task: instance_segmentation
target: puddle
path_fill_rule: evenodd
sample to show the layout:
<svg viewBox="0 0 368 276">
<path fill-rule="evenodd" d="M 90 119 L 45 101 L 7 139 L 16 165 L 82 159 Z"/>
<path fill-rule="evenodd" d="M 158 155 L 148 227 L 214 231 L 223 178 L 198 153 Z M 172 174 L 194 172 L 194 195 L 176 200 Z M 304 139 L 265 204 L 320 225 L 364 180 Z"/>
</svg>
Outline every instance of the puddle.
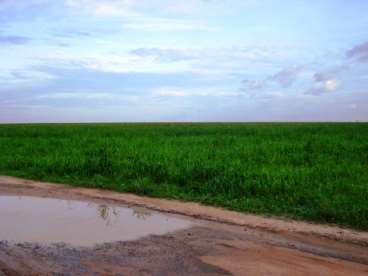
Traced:
<svg viewBox="0 0 368 276">
<path fill-rule="evenodd" d="M 19 243 L 27 242 L 44 244 L 61 243 L 65 243 L 77 246 L 92 246 L 100 243 L 133 240 L 152 234 L 159 235 L 178 230 L 185 229 L 193 224 L 188 220 L 170 216 L 148 210 L 144 208 L 133 208 L 119 207 L 86 202 L 34 197 L 18 196 L 0 196 L 0 240 Z"/>
</svg>

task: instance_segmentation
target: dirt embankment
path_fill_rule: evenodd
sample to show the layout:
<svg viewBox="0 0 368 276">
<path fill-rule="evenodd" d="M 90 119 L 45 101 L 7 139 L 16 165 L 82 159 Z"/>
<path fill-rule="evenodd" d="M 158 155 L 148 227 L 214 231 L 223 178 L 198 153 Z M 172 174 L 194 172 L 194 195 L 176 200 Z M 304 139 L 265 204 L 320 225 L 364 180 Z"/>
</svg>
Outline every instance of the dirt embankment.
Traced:
<svg viewBox="0 0 368 276">
<path fill-rule="evenodd" d="M 0 242 L 0 275 L 42 275 L 51 273 L 68 275 L 226 275 L 368 275 L 368 233 L 333 227 L 247 215 L 192 203 L 184 203 L 175 201 L 149 198 L 132 195 L 91 189 L 75 188 L 59 184 L 43 183 L 8 177 L 0 177 L 0 195 L 22 195 L 70 199 L 99 202 L 106 204 L 144 206 L 156 210 L 195 217 L 196 226 L 183 230 L 159 236 L 150 236 L 133 241 L 107 243 L 93 247 L 73 247 L 65 244 L 41 245 L 28 243 L 18 244 Z"/>
</svg>

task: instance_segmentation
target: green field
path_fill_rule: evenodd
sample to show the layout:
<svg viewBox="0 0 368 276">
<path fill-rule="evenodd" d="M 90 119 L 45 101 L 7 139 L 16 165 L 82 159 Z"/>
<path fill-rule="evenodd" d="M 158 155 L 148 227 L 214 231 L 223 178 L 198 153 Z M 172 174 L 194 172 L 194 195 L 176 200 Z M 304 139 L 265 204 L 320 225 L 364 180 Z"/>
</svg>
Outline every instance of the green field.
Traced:
<svg viewBox="0 0 368 276">
<path fill-rule="evenodd" d="M 368 229 L 368 123 L 326 123 L 242 124 L 211 124 L 55 124 L 33 125 L 0 125 L 0 174 L 74 184 L 80 186 L 103 188 L 152 196 L 196 201 L 240 211 L 276 215 L 338 224 L 360 229 Z"/>
</svg>

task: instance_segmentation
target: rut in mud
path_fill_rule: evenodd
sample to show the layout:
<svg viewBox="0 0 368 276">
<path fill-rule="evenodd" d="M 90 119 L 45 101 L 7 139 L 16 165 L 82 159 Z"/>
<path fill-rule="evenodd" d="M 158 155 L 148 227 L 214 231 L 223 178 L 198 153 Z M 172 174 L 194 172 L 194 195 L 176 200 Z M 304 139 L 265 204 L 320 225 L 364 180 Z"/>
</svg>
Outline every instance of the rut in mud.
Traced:
<svg viewBox="0 0 368 276">
<path fill-rule="evenodd" d="M 23 196 L 0 196 L 0 216 L 1 220 L 0 233 L 0 240 L 2 240 L 18 243 L 28 242 L 32 243 L 47 244 L 64 243 L 76 246 L 92 246 L 98 244 L 117 241 L 122 241 L 135 240 L 148 235 L 160 235 L 177 230 L 188 228 L 191 224 L 188 220 L 180 219 L 175 217 L 162 214 L 141 207 L 129 208 L 118 206 L 71 200 L 66 200 L 47 198 L 42 198 Z"/>
<path fill-rule="evenodd" d="M 134 197 L 134 203 L 127 204 L 133 198 L 128 195 L 20 180 L 13 178 L 0 177 L 0 246 L 0 275 L 27 275 L 38 274 L 89 275 L 93 274 L 114 275 L 359 275 L 368 275 L 368 249 L 365 242 L 365 233 L 343 229 L 345 236 L 336 236 L 337 240 L 332 239 L 331 234 L 338 233 L 342 229 L 330 227 L 325 238 L 313 232 L 308 234 L 295 228 L 279 227 L 292 224 L 270 219 L 268 227 L 273 220 L 278 223 L 276 228 L 261 229 L 256 223 L 254 227 L 241 225 L 245 216 L 231 212 L 227 218 L 236 222 L 236 218 L 240 218 L 237 226 L 152 211 L 163 207 L 180 212 L 187 208 L 188 213 L 202 212 L 202 218 L 207 207 L 191 208 L 184 204 L 185 208 L 176 202 Z M 323 226 L 306 224 L 308 229 L 323 231 Z M 208 216 L 213 218 L 216 208 L 209 208 Z M 227 212 L 219 209 L 218 218 Z M 340 237 L 347 237 L 355 243 L 345 241 Z M 151 208 L 136 207 L 137 205 L 145 205 Z M 260 218 L 261 222 L 268 221 Z"/>
</svg>

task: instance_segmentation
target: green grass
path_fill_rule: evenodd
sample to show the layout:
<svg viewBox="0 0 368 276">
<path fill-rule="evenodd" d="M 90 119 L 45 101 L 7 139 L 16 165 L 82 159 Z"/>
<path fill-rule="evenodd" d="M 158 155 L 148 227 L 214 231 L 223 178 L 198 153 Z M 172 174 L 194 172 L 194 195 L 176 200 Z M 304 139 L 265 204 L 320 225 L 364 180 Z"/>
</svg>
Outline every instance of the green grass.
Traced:
<svg viewBox="0 0 368 276">
<path fill-rule="evenodd" d="M 0 125 L 0 174 L 12 175 L 34 179 L 68 183 L 80 186 L 102 188 L 159 197 L 196 201 L 240 211 L 284 216 L 322 222 L 334 223 L 360 229 L 368 229 L 368 123 L 307 123 L 255 124 L 86 124 Z"/>
</svg>

